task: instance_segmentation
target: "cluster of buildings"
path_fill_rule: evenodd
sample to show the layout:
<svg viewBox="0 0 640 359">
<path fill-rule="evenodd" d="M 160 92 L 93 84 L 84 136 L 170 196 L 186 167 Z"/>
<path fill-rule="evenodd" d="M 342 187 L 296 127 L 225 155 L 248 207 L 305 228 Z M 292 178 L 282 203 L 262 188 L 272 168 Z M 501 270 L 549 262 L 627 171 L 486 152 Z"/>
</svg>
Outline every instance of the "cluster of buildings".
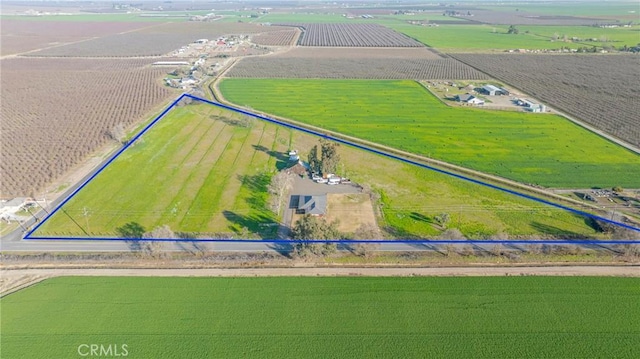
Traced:
<svg viewBox="0 0 640 359">
<path fill-rule="evenodd" d="M 488 96 L 507 96 L 511 94 L 507 89 L 489 84 L 487 84 L 479 88 L 474 88 L 473 84 L 460 89 L 471 91 L 464 94 L 456 95 L 455 100 L 459 102 L 474 106 L 481 106 L 485 104 L 485 100 L 469 92 L 472 92 Z M 537 112 L 541 113 L 547 110 L 545 105 L 537 103 L 528 99 L 515 98 L 511 100 L 515 105 L 523 107 L 525 111 L 532 112 Z"/>
<path fill-rule="evenodd" d="M 194 15 L 189 18 L 189 21 L 199 21 L 204 22 L 217 20 L 222 17 L 220 16 L 215 15 L 215 13 L 209 13 L 205 15 Z"/>
<path fill-rule="evenodd" d="M 464 88 L 465 89 L 487 95 L 492 96 L 508 95 L 511 93 L 507 90 L 490 84 L 488 84 L 477 89 L 470 85 Z M 456 101 L 471 105 L 479 106 L 485 104 L 484 100 L 470 93 L 465 93 L 467 94 L 457 95 L 455 98 Z"/>
<path fill-rule="evenodd" d="M 228 57 L 224 53 L 230 51 L 238 42 L 241 37 L 220 37 L 214 40 L 204 39 L 204 38 L 195 40 L 194 42 L 175 51 L 172 55 L 182 58 L 197 59 L 193 61 L 163 61 L 158 61 L 151 64 L 154 66 L 159 66 L 174 67 L 176 70 L 168 74 L 173 76 L 163 79 L 168 86 L 175 88 L 188 89 L 199 84 L 203 76 L 216 71 L 221 66 L 219 63 L 211 64 L 208 68 L 206 65 L 207 59 L 213 57 Z"/>
</svg>

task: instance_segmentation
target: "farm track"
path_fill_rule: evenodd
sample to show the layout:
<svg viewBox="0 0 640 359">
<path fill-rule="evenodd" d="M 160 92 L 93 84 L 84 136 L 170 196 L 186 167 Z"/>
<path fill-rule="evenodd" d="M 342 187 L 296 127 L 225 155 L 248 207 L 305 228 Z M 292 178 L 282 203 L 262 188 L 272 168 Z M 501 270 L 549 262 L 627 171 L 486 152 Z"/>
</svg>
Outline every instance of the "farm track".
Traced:
<svg viewBox="0 0 640 359">
<path fill-rule="evenodd" d="M 3 296 L 21 289 L 35 284 L 48 278 L 67 276 L 135 277 L 291 277 L 314 277 L 318 276 L 331 277 L 357 276 L 378 277 L 394 277 L 417 276 L 442 277 L 491 276 L 595 276 L 640 277 L 640 267 L 633 265 L 545 265 L 534 266 L 528 265 L 472 265 L 461 267 L 366 267 L 330 266 L 317 267 L 312 264 L 308 266 L 300 266 L 291 267 L 235 268 L 177 269 L 124 269 L 94 268 L 72 269 L 62 268 L 1 270 L 2 277 L 9 278 L 33 278 L 22 285 L 8 289 Z"/>
<path fill-rule="evenodd" d="M 545 189 L 526 185 L 515 181 L 466 168 L 438 160 L 415 154 L 346 135 L 278 116 L 273 115 L 269 115 L 271 118 L 303 128 L 326 134 L 333 137 L 347 140 L 364 146 L 412 160 L 476 179 L 482 180 L 492 184 L 502 185 L 508 188 L 521 191 L 536 196 L 541 196 L 546 199 L 572 206 L 588 212 L 593 212 L 605 215 L 599 207 L 594 205 L 569 198 L 564 197 Z M 245 108 L 239 105 L 228 102 L 223 96 L 219 88 L 219 83 L 222 77 L 217 77 L 209 86 L 212 95 L 217 101 L 227 105 L 239 107 L 249 111 L 254 110 Z"/>
</svg>

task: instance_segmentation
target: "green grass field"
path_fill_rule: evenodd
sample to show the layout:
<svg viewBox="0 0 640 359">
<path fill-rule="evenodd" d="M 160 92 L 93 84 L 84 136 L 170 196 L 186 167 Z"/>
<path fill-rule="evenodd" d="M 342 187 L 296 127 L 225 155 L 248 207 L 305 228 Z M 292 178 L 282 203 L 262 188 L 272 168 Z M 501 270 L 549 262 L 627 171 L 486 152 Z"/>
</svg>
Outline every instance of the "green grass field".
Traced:
<svg viewBox="0 0 640 359">
<path fill-rule="evenodd" d="M 149 230 L 166 224 L 176 232 L 190 232 L 209 237 L 222 233 L 243 236 L 243 228 L 247 228 L 251 237 L 274 238 L 277 216 L 267 209 L 267 186 L 271 173 L 285 165 L 282 156 L 290 147 L 299 150 L 303 158 L 318 141 L 315 137 L 256 121 L 250 128 L 234 126 L 209 118 L 213 114 L 226 114 L 219 109 L 206 105 L 192 105 L 175 109 L 145 135 L 144 142 L 134 145 L 84 188 L 36 232 L 35 236 L 114 236 L 117 228 L 132 221 Z M 434 238 L 444 230 L 435 221 L 434 217 L 446 212 L 451 218 L 448 228 L 458 228 L 467 238 L 482 239 L 502 234 L 538 238 L 605 238 L 582 217 L 472 183 L 344 146 L 340 146 L 341 173 L 356 182 L 370 187 L 381 196 L 381 216 L 377 224 L 387 229 L 390 237 L 409 238 Z"/>
<path fill-rule="evenodd" d="M 348 277 L 326 278 L 165 278 L 68 277 L 52 279 L 2 298 L 1 348 L 3 358 L 76 358 L 80 344 L 126 345 L 129 358 L 140 358 L 473 358 L 635 358 L 640 350 L 638 319 L 640 315 L 640 283 L 638 278 L 589 277 L 490 277 L 442 278 L 426 277 L 400 278 Z"/>
<path fill-rule="evenodd" d="M 366 20 L 357 18 L 353 19 L 348 19 L 340 14 L 304 13 L 281 13 L 273 12 L 265 15 L 261 15 L 258 19 L 250 20 L 253 22 L 266 23 L 264 22 L 277 23 L 351 23 L 366 22 Z"/>
<path fill-rule="evenodd" d="M 506 3 L 499 5 L 480 5 L 479 8 L 484 9 L 502 11 L 518 11 L 523 13 L 540 14 L 559 16 L 589 17 L 611 19 L 618 19 L 621 21 L 633 21 L 638 24 L 638 15 L 640 11 L 635 1 L 603 1 L 599 2 L 591 1 L 584 1 L 574 3 L 563 1 L 558 3 L 550 2 L 546 2 L 537 4 L 533 2 L 512 4 Z"/>
<path fill-rule="evenodd" d="M 631 188 L 640 188 L 640 157 L 558 116 L 546 114 L 523 113 L 467 108 L 452 108 L 445 105 L 414 81 L 345 80 L 226 79 L 219 85 L 225 97 L 231 102 L 368 140 L 523 182 L 550 187 L 580 188 L 621 186 Z"/>
<path fill-rule="evenodd" d="M 271 150 L 283 152 L 289 148 L 289 133 L 254 121 L 251 127 L 235 126 L 209 117 L 223 115 L 232 118 L 236 116 L 209 105 L 191 105 L 172 112 L 143 136 L 143 142 L 135 144 L 106 169 L 42 228 L 43 232 L 55 235 L 83 235 L 84 230 L 90 235 L 115 235 L 116 228 L 130 222 L 136 222 L 149 230 L 162 225 L 169 225 L 174 231 L 206 233 L 240 232 L 244 226 L 252 232 L 267 236 L 274 236 L 276 218 L 266 207 L 266 187 L 273 172 L 278 166 L 277 159 L 266 152 Z"/>
<path fill-rule="evenodd" d="M 507 34 L 508 26 L 502 25 L 442 25 L 438 27 L 427 27 L 397 23 L 388 23 L 386 25 L 423 43 L 442 51 L 455 52 L 480 52 L 489 50 L 502 51 L 512 49 L 559 49 L 563 47 L 578 48 L 588 45 L 600 47 L 604 44 L 613 46 L 617 48 L 624 46 L 636 46 L 640 40 L 638 33 L 639 27 L 635 26 L 631 28 L 615 28 L 605 29 L 583 26 L 517 26 L 520 32 L 519 34 Z M 549 41 L 556 33 L 561 40 L 564 34 L 569 38 L 574 37 L 583 38 L 598 38 L 598 41 L 585 41 L 577 42 Z M 611 41 L 604 43 L 599 39 L 603 37 Z"/>
</svg>

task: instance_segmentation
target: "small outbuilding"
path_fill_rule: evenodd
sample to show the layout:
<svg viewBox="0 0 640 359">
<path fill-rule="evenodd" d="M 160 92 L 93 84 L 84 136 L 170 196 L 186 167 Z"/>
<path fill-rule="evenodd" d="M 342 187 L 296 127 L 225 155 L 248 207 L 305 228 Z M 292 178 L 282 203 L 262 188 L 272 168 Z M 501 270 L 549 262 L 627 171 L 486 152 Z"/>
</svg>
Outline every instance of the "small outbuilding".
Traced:
<svg viewBox="0 0 640 359">
<path fill-rule="evenodd" d="M 302 214 L 307 214 L 315 216 L 322 216 L 326 214 L 327 202 L 327 195 L 325 194 L 323 195 L 300 195 L 297 209 L 297 213 Z"/>
<path fill-rule="evenodd" d="M 531 112 L 546 112 L 546 106 L 541 104 L 539 104 L 527 99 L 518 99 L 516 102 L 517 104 L 522 106 L 526 108 L 524 109 Z"/>
<path fill-rule="evenodd" d="M 288 152 L 289 157 L 289 161 L 291 162 L 295 162 L 299 161 L 300 158 L 298 154 L 297 150 L 293 150 Z"/>
<path fill-rule="evenodd" d="M 465 103 L 473 105 L 484 105 L 484 100 L 478 98 L 472 95 L 467 93 L 468 94 L 458 95 L 455 97 L 456 101 Z"/>
<path fill-rule="evenodd" d="M 507 95 L 510 93 L 509 92 L 501 88 L 489 84 L 484 86 L 481 89 L 482 93 L 492 96 L 501 95 Z"/>
<path fill-rule="evenodd" d="M 36 201 L 34 199 L 25 197 L 18 197 L 20 198 L 15 198 L 9 201 L 4 201 L 0 202 L 0 214 L 14 214 L 30 206 L 36 205 Z"/>
</svg>

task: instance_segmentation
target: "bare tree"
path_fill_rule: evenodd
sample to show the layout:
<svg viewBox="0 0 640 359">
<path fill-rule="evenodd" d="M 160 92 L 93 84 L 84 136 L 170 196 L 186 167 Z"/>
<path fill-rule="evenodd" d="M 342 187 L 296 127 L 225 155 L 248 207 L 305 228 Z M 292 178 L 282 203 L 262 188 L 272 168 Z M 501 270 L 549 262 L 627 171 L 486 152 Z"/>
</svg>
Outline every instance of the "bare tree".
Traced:
<svg viewBox="0 0 640 359">
<path fill-rule="evenodd" d="M 438 236 L 439 239 L 448 240 L 455 240 L 466 239 L 466 238 L 463 233 L 459 230 L 455 228 L 451 229 L 448 229 L 441 233 L 439 237 Z"/>
<path fill-rule="evenodd" d="M 271 178 L 271 182 L 268 186 L 268 191 L 271 195 L 270 208 L 273 211 L 277 214 L 281 214 L 280 213 L 283 203 L 286 198 L 287 193 L 291 190 L 293 183 L 293 175 L 287 173 L 283 171 L 279 172 Z"/>
<path fill-rule="evenodd" d="M 448 224 L 450 221 L 450 216 L 448 213 L 444 212 L 434 217 L 434 220 L 444 229 L 446 229 Z"/>
<path fill-rule="evenodd" d="M 502 254 L 502 249 L 503 249 L 501 244 L 495 244 L 491 249 L 491 253 L 495 256 L 501 256 Z"/>
<path fill-rule="evenodd" d="M 120 143 L 124 143 L 126 137 L 126 133 L 124 127 L 122 123 L 119 123 L 109 130 L 109 136 L 114 140 Z"/>
<path fill-rule="evenodd" d="M 142 237 L 144 239 L 177 239 L 178 237 L 177 236 L 171 229 L 168 225 L 162 225 L 164 226 L 157 227 L 153 229 L 153 230 L 149 232 L 145 232 Z"/>
<path fill-rule="evenodd" d="M 462 255 L 467 256 L 471 256 L 475 254 L 475 251 L 473 246 L 469 245 L 464 245 L 462 248 L 461 253 Z"/>
<path fill-rule="evenodd" d="M 166 242 L 162 241 L 158 241 L 157 239 L 177 239 L 178 237 L 170 228 L 168 225 L 162 225 L 164 226 L 157 227 L 150 232 L 147 232 L 142 235 L 143 242 L 142 240 L 139 244 L 141 249 L 149 255 L 154 256 L 163 250 Z"/>
<path fill-rule="evenodd" d="M 322 240 L 339 239 L 343 237 L 341 233 L 337 230 L 337 222 L 328 223 L 325 219 L 320 219 L 310 215 L 306 215 L 297 221 L 292 229 L 292 235 L 293 239 L 302 240 Z M 337 249 L 336 243 L 308 242 L 303 242 L 299 243 L 295 243 L 291 254 L 295 257 L 326 256 L 335 252 Z"/>
<path fill-rule="evenodd" d="M 359 240 L 376 240 L 382 239 L 382 233 L 379 228 L 379 227 L 374 224 L 368 223 L 370 224 L 362 224 L 354 233 L 354 239 Z M 379 244 L 373 243 L 358 243 L 352 246 L 355 254 L 360 256 L 367 257 L 371 256 L 379 247 Z"/>
<path fill-rule="evenodd" d="M 531 244 L 526 246 L 527 250 L 532 254 L 538 254 L 542 253 L 543 246 L 540 244 Z"/>
</svg>

